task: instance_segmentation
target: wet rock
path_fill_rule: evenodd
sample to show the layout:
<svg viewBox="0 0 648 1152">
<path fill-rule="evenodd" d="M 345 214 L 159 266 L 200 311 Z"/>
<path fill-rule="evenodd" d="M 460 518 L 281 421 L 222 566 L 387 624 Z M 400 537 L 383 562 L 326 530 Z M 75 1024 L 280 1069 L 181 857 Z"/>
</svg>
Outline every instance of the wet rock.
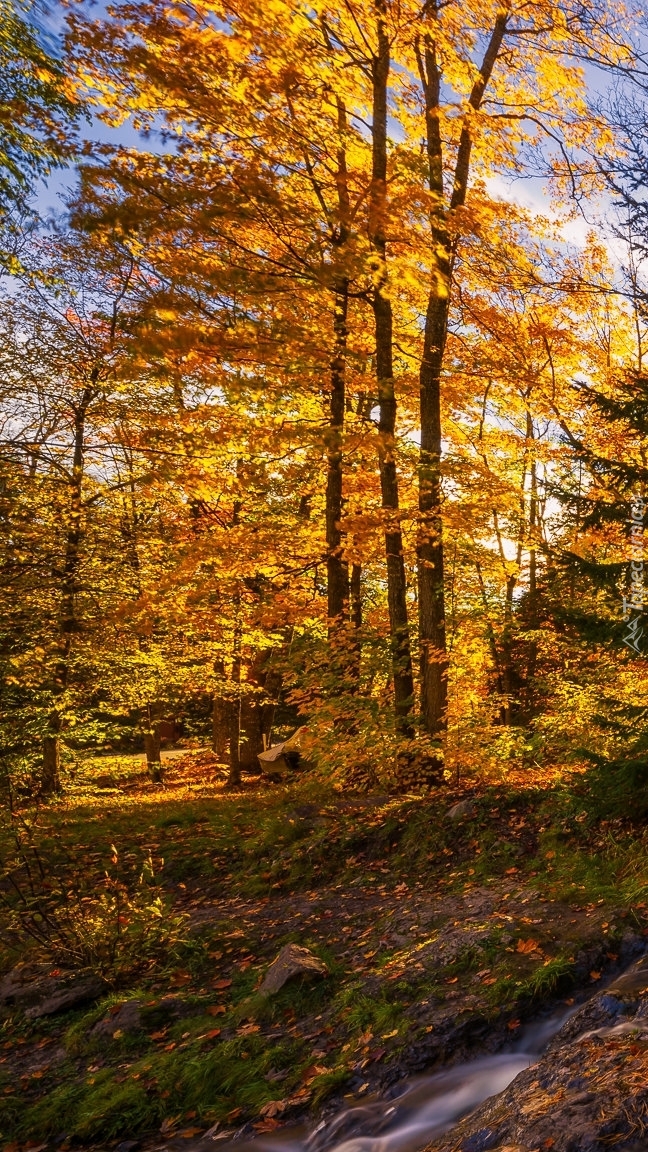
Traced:
<svg viewBox="0 0 648 1152">
<path fill-rule="evenodd" d="M 642 957 L 607 988 L 584 1005 L 563 1025 L 539 1061 L 520 1073 L 501 1094 L 489 1098 L 448 1134 L 430 1143 L 427 1152 L 502 1152 L 508 1148 L 528 1150 L 551 1148 L 553 1152 L 606 1152 L 612 1145 L 617 1152 L 632 1152 L 640 1146 L 636 1142 L 648 1108 L 648 957 Z"/>
<path fill-rule="evenodd" d="M 269 995 L 276 993 L 290 980 L 298 976 L 311 977 L 328 975 L 328 966 L 307 948 L 294 944 L 288 944 L 282 948 L 278 955 L 269 967 L 259 990 L 262 994 Z"/>
<path fill-rule="evenodd" d="M 141 1011 L 141 1002 L 134 1000 L 115 1006 L 100 1020 L 91 1028 L 90 1035 L 94 1038 L 114 1038 L 116 1033 L 123 1034 L 130 1034 L 140 1031 L 142 1026 Z"/>
<path fill-rule="evenodd" d="M 453 963 L 472 950 L 478 954 L 483 951 L 483 945 L 488 942 L 492 934 L 492 929 L 472 920 L 468 920 L 463 924 L 457 926 L 453 924 L 444 926 L 437 934 L 435 938 L 417 952 L 417 959 L 428 967 L 442 967 Z"/>
</svg>

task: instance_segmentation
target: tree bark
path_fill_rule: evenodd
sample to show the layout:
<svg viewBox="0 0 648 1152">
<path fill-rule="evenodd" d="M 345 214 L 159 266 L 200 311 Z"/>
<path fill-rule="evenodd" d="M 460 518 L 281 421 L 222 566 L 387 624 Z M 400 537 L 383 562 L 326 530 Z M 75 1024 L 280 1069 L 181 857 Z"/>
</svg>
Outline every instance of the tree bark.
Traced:
<svg viewBox="0 0 648 1152">
<path fill-rule="evenodd" d="M 145 732 L 144 737 L 144 743 L 147 762 L 147 769 L 151 778 L 154 783 L 161 783 L 163 779 L 163 772 L 160 753 L 161 745 L 160 733 L 157 725 L 153 724 L 151 730 Z"/>
<path fill-rule="evenodd" d="M 430 215 L 431 246 L 434 262 L 426 312 L 420 374 L 420 407 L 421 441 L 419 469 L 418 595 L 422 726 L 433 737 L 444 728 L 447 699 L 447 654 L 444 593 L 444 557 L 441 506 L 441 456 L 442 452 L 441 375 L 448 328 L 453 258 L 454 254 L 445 199 L 443 175 L 443 147 L 440 128 L 441 73 L 438 65 L 433 31 L 416 44 L 419 72 L 424 93 L 429 187 L 434 207 Z M 490 39 L 468 101 L 470 111 L 465 117 L 460 136 L 449 207 L 450 213 L 464 205 L 467 194 L 472 146 L 470 114 L 479 110 L 506 32 L 508 8 L 503 7 L 496 17 Z M 436 19 L 437 4 L 427 5 L 427 15 Z"/>
<path fill-rule="evenodd" d="M 533 418 L 528 408 L 526 433 L 531 457 L 530 462 L 529 529 L 529 545 L 528 550 L 529 564 L 528 627 L 535 632 L 538 628 L 537 550 L 538 502 L 537 463 L 533 444 L 535 437 Z M 534 697 L 534 681 L 537 667 L 538 645 L 534 635 L 529 641 L 526 677 L 526 690 L 525 703 L 528 721 L 533 714 L 535 702 Z"/>
<path fill-rule="evenodd" d="M 40 787 L 42 795 L 50 795 L 60 791 L 60 746 L 58 733 L 52 731 L 53 725 L 51 716 L 50 719 L 50 735 L 46 735 L 43 739 L 42 758 L 41 781 Z"/>
<path fill-rule="evenodd" d="M 229 719 L 229 755 L 230 759 L 229 772 L 227 783 L 229 787 L 237 787 L 241 781 L 241 652 L 241 638 L 240 625 L 238 620 L 235 625 L 231 677 L 234 691 L 230 700 L 228 709 Z"/>
<path fill-rule="evenodd" d="M 348 281 L 343 279 L 338 282 L 335 290 L 334 319 L 335 352 L 331 365 L 330 423 L 327 440 L 326 529 L 327 553 L 327 606 L 329 637 L 333 639 L 348 616 L 349 582 L 348 564 L 343 555 L 341 523 L 343 508 L 343 461 L 342 442 L 345 412 L 345 361 L 347 330 Z"/>
<path fill-rule="evenodd" d="M 221 762 L 226 760 L 229 742 L 229 717 L 227 700 L 222 694 L 222 690 L 217 689 L 214 695 L 212 703 L 212 737 L 211 746 L 213 751 Z M 225 669 L 223 660 L 219 659 L 215 661 L 214 669 L 222 683 L 225 679 Z"/>
<path fill-rule="evenodd" d="M 271 659 L 270 650 L 257 651 L 246 667 L 246 691 L 241 695 L 240 714 L 240 737 L 239 760 L 241 768 L 253 772 L 259 772 L 258 756 L 268 744 L 274 719 L 275 703 L 273 698 L 280 685 L 280 679 L 267 664 Z"/>
<path fill-rule="evenodd" d="M 375 0 L 377 49 L 372 61 L 372 177 L 369 208 L 369 232 L 374 253 L 375 285 L 372 302 L 375 322 L 377 388 L 379 405 L 379 461 L 382 507 L 385 513 L 385 540 L 394 702 L 397 730 L 402 736 L 411 737 L 413 733 L 410 716 L 413 705 L 414 688 L 406 594 L 406 579 L 399 514 L 398 481 L 395 456 L 396 403 L 393 370 L 393 320 L 391 303 L 387 294 L 387 246 L 385 234 L 387 198 L 387 90 L 390 67 L 389 41 L 385 21 L 385 0 Z"/>
<path fill-rule="evenodd" d="M 341 633 L 348 618 L 349 580 L 348 564 L 343 555 L 341 523 L 343 512 L 343 441 L 346 401 L 346 380 L 347 328 L 349 293 L 349 281 L 340 266 L 344 260 L 344 252 L 349 236 L 350 204 L 346 155 L 346 111 L 343 102 L 337 98 L 337 124 L 339 136 L 337 152 L 336 186 L 337 190 L 337 223 L 331 223 L 331 239 L 334 263 L 337 267 L 334 280 L 333 353 L 330 368 L 330 409 L 327 445 L 326 526 L 327 554 L 327 606 L 329 637 L 332 641 L 336 635 Z"/>
<path fill-rule="evenodd" d="M 162 714 L 161 705 L 154 703 L 149 703 L 146 710 L 144 729 L 144 748 L 147 764 L 147 770 L 151 779 L 155 783 L 162 783 L 163 773 L 161 761 L 161 730 Z"/>
<path fill-rule="evenodd" d="M 69 673 L 69 659 L 72 646 L 72 638 L 78 627 L 76 612 L 77 579 L 83 528 L 82 519 L 83 515 L 82 494 L 84 470 L 85 427 L 88 408 L 94 398 L 98 372 L 96 367 L 91 374 L 90 382 L 84 389 L 74 414 L 74 435 L 72 469 L 70 480 L 70 504 L 61 590 L 59 653 L 55 669 L 53 692 L 55 699 L 64 693 L 68 683 Z M 48 729 L 43 739 L 40 786 L 41 794 L 47 795 L 60 791 L 60 736 L 62 721 L 59 709 L 54 706 L 48 720 Z"/>
<path fill-rule="evenodd" d="M 350 587 L 350 645 L 351 649 L 350 680 L 351 691 L 356 693 L 359 689 L 362 652 L 362 640 L 361 636 L 362 622 L 362 565 L 353 562 L 351 570 Z"/>
<path fill-rule="evenodd" d="M 232 649 L 232 665 L 231 678 L 233 689 L 228 704 L 229 770 L 227 785 L 235 788 L 241 783 L 241 762 L 240 758 L 241 742 L 241 698 L 242 648 L 241 603 L 240 587 L 237 581 L 233 601 L 234 627 Z M 237 527 L 240 521 L 241 500 L 236 498 L 233 505 L 232 526 Z M 237 476 L 240 477 L 242 463 L 239 459 L 237 463 Z"/>
</svg>

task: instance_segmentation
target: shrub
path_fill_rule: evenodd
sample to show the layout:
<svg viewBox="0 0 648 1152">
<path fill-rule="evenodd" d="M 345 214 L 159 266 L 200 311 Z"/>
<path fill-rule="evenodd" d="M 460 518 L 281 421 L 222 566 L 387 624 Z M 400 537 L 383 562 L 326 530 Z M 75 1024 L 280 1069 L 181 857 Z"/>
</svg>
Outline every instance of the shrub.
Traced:
<svg viewBox="0 0 648 1152">
<path fill-rule="evenodd" d="M 129 877 L 117 876 L 118 852 L 111 845 L 111 867 L 100 875 L 88 868 L 86 862 L 46 850 L 37 840 L 36 826 L 12 815 L 11 846 L 2 862 L 0 874 L 0 939 L 11 948 L 23 954 L 29 946 L 40 956 L 61 967 L 90 969 L 114 983 L 169 956 L 182 942 L 187 917 L 172 912 L 156 879 L 150 853 Z"/>
</svg>

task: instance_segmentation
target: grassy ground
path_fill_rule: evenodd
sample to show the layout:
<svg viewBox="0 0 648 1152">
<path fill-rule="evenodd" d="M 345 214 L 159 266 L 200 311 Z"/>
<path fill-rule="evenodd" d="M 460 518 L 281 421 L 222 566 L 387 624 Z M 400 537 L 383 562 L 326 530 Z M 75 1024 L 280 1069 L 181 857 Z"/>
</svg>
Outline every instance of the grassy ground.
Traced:
<svg viewBox="0 0 648 1152">
<path fill-rule="evenodd" d="M 624 932 L 643 933 L 648 874 L 645 831 L 625 821 L 608 822 L 591 812 L 581 780 L 572 786 L 492 788 L 476 794 L 476 813 L 453 823 L 446 813 L 461 791 L 402 797 L 345 795 L 310 777 L 283 786 L 251 781 L 237 793 L 227 793 L 209 755 L 192 753 L 170 765 L 165 786 L 150 785 L 135 758 L 113 759 L 85 762 L 59 801 L 26 816 L 45 871 L 45 887 L 82 908 L 92 892 L 136 891 L 124 916 L 108 902 L 103 922 L 93 903 L 95 953 L 112 985 L 103 1000 L 91 1007 L 30 1022 L 17 1012 L 6 1012 L 0 1040 L 0 1138 L 13 1146 L 50 1141 L 53 1147 L 123 1139 L 149 1133 L 196 1135 L 217 1122 L 226 1131 L 246 1123 L 266 1132 L 337 1091 L 367 1092 L 374 1084 L 446 1055 L 457 1021 L 481 1021 L 508 1034 L 548 996 L 571 996 L 575 983 L 595 984 L 618 958 Z M 256 989 L 270 961 L 287 941 L 303 943 L 326 961 L 330 976 L 316 983 L 288 985 L 273 998 L 261 997 Z M 20 959 L 60 964 L 58 936 L 45 946 L 21 938 Z M 17 959 L 7 912 L 3 964 L 7 971 Z M 121 941 L 112 968 L 104 959 L 116 922 Z M 5 830 L 4 848 L 10 854 L 12 839 Z M 123 1004 L 138 1005 L 131 1019 Z"/>
</svg>

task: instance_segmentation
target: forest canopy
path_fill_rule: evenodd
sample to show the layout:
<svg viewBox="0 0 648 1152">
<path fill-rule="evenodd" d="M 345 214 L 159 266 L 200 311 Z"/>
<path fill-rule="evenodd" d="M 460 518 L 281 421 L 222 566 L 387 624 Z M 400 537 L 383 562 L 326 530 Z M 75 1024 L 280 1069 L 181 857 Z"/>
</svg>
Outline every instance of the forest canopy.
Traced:
<svg viewBox="0 0 648 1152">
<path fill-rule="evenodd" d="M 0 459 L 1 737 L 7 777 L 28 795 L 57 793 L 86 751 L 146 749 L 150 772 L 160 778 L 160 742 L 169 731 L 211 744 L 232 785 L 259 769 L 258 754 L 301 727 L 302 759 L 340 785 L 408 790 L 458 781 L 589 768 L 648 788 L 642 531 L 646 497 L 648 239 L 645 21 L 640 11 L 618 1 L 350 0 L 345 5 L 154 0 L 107 5 L 70 4 L 48 13 L 0 0 L 0 211 L 5 272 L 0 300 Z M 44 176 L 66 165 L 59 212 L 39 214 Z"/>
</svg>

